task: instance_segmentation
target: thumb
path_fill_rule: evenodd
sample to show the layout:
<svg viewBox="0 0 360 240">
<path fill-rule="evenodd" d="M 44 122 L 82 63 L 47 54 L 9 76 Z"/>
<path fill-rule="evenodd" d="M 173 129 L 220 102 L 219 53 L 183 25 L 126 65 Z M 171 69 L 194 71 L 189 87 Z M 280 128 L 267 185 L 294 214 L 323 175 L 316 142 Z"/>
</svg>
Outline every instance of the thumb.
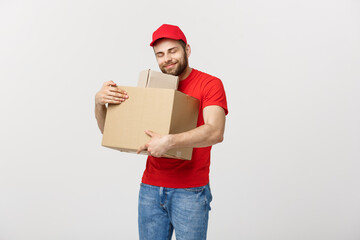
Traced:
<svg viewBox="0 0 360 240">
<path fill-rule="evenodd" d="M 108 84 L 108 85 L 112 86 L 116 86 L 116 83 L 113 81 L 111 80 L 107 82 Z"/>
<path fill-rule="evenodd" d="M 138 148 L 136 153 L 138 154 L 142 152 L 143 151 L 147 150 L 147 146 L 146 145 L 142 145 L 144 146 L 141 146 Z"/>
<path fill-rule="evenodd" d="M 155 133 L 153 131 L 149 130 L 145 130 L 145 132 L 148 136 L 153 137 Z"/>
</svg>

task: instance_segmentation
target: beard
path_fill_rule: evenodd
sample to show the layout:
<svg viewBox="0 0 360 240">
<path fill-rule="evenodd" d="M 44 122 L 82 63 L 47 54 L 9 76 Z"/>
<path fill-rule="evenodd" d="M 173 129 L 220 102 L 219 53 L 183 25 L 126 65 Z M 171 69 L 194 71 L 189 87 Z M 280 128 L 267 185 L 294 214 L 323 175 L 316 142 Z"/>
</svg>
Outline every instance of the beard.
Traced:
<svg viewBox="0 0 360 240">
<path fill-rule="evenodd" d="M 179 76 L 180 74 L 184 72 L 184 71 L 188 65 L 188 59 L 185 51 L 184 54 L 182 58 L 178 61 L 174 61 L 168 62 L 161 66 L 160 67 L 160 68 L 163 73 L 170 74 L 175 76 Z M 169 69 L 165 69 L 167 68 L 165 67 L 174 64 L 176 64 L 173 68 Z"/>
</svg>

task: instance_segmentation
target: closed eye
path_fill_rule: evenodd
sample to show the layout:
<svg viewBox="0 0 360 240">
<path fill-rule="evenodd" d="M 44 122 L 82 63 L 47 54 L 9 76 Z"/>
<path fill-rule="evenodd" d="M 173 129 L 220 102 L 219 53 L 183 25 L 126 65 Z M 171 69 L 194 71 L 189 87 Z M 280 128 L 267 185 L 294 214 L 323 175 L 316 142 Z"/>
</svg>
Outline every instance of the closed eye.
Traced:
<svg viewBox="0 0 360 240">
<path fill-rule="evenodd" d="M 175 48 L 171 48 L 168 50 L 170 53 L 174 53 L 179 49 L 177 47 L 173 47 Z"/>
<path fill-rule="evenodd" d="M 161 52 L 157 53 L 156 54 L 157 57 L 161 57 L 165 54 Z"/>
</svg>

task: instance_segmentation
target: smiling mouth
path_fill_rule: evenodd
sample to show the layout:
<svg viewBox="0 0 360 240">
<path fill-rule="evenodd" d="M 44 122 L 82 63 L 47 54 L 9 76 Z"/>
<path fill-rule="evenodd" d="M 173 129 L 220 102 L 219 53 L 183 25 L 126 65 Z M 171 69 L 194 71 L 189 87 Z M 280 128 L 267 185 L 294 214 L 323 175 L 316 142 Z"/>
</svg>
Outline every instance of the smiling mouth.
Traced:
<svg viewBox="0 0 360 240">
<path fill-rule="evenodd" d="M 166 65 L 165 68 L 171 68 L 175 66 L 175 62 L 174 64 Z"/>
</svg>

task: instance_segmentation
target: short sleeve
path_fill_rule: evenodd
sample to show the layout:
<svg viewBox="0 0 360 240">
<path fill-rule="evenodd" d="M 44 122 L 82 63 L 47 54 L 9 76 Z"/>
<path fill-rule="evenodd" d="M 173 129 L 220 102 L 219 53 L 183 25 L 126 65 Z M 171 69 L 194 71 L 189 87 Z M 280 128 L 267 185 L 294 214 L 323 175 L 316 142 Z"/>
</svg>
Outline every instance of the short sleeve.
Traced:
<svg viewBox="0 0 360 240">
<path fill-rule="evenodd" d="M 225 92 L 224 87 L 221 80 L 215 77 L 210 80 L 205 82 L 202 103 L 203 108 L 208 107 L 206 106 L 216 105 L 222 107 L 224 110 L 226 115 L 228 114 L 228 110 L 226 96 Z"/>
</svg>

